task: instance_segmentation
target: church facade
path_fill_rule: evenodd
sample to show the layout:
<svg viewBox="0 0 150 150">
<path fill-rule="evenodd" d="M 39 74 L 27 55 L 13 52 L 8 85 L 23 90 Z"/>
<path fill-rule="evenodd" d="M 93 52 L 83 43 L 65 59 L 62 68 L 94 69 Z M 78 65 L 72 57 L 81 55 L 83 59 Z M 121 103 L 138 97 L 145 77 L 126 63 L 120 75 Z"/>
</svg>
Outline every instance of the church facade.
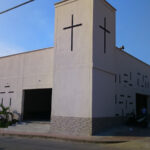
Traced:
<svg viewBox="0 0 150 150">
<path fill-rule="evenodd" d="M 150 66 L 127 53 L 121 49 L 116 47 L 115 24 L 116 10 L 109 3 L 104 0 L 64 0 L 55 4 L 55 48 L 49 48 L 0 58 L 0 69 L 1 67 L 0 78 L 1 83 L 0 90 L 0 99 L 3 104 L 11 107 L 11 110 L 17 113 L 22 120 L 50 120 L 50 132 L 60 134 L 87 135 L 91 135 L 96 134 L 105 129 L 121 123 L 124 121 L 124 117 L 130 113 L 139 114 L 142 107 L 146 107 L 150 114 L 150 96 Z"/>
</svg>

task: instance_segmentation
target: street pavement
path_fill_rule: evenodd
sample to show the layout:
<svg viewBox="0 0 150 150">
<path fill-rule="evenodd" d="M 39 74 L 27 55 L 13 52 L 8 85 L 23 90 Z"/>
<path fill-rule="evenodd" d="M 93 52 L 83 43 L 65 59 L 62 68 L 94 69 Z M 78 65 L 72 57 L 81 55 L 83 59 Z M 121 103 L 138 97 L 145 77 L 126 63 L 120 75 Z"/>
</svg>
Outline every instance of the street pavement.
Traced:
<svg viewBox="0 0 150 150">
<path fill-rule="evenodd" d="M 19 132 L 17 127 L 17 131 L 10 128 L 10 130 L 5 129 L 1 129 L 0 132 L 0 150 L 35 150 L 33 149 L 40 150 L 136 150 L 150 150 L 150 127 L 148 128 L 144 128 L 124 126 L 122 126 L 111 129 L 102 132 L 96 136 L 78 137 L 80 136 L 71 136 L 53 135 L 49 133 L 45 132 L 27 132 L 26 133 L 24 128 L 19 127 Z M 30 130 L 32 129 L 30 124 Z M 36 129 L 40 127 L 36 126 Z M 34 127 L 35 129 L 35 125 L 34 123 Z M 1 136 L 4 135 L 6 136 Z"/>
<path fill-rule="evenodd" d="M 95 143 L 90 143 L 74 142 L 59 140 L 48 139 L 38 138 L 29 138 L 9 136 L 0 136 L 0 150 L 136 150 L 149 150 L 150 148 L 150 137 L 145 138 L 142 140 L 136 140 L 128 142 L 120 143 L 109 144 L 105 144 L 99 143 L 101 144 Z"/>
<path fill-rule="evenodd" d="M 105 150 L 105 146 L 103 144 L 99 144 L 81 143 L 73 142 L 57 140 L 48 139 L 34 138 L 30 138 L 14 137 L 4 136 L 0 136 L 0 150 Z"/>
</svg>

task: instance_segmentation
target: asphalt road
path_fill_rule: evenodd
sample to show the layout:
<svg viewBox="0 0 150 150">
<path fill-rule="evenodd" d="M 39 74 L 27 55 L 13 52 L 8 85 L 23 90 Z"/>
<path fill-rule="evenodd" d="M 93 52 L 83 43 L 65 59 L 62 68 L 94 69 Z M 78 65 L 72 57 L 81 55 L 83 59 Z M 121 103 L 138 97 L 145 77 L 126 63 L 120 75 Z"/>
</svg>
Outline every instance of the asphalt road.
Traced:
<svg viewBox="0 0 150 150">
<path fill-rule="evenodd" d="M 150 137 L 147 138 L 139 141 L 133 141 L 124 143 L 108 144 L 102 144 L 86 143 L 74 142 L 55 140 L 49 139 L 31 138 L 16 137 L 0 136 L 0 150 L 142 150 L 149 150 L 150 148 Z"/>
<path fill-rule="evenodd" d="M 65 141 L 55 140 L 49 139 L 31 138 L 13 137 L 4 136 L 0 136 L 0 150 L 105 150 L 104 147 L 104 145 L 100 144 L 99 144 L 81 143 Z"/>
</svg>

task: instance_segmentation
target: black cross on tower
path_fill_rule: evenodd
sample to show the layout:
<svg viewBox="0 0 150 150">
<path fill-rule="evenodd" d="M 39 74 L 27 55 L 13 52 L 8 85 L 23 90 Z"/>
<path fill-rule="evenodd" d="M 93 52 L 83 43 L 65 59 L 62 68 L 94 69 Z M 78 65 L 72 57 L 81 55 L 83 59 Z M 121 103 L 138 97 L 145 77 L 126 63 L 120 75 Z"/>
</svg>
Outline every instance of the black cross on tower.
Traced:
<svg viewBox="0 0 150 150">
<path fill-rule="evenodd" d="M 70 26 L 63 28 L 64 30 L 71 29 L 71 51 L 73 51 L 73 32 L 75 27 L 78 27 L 82 25 L 83 24 L 78 24 L 74 25 L 74 15 L 72 15 L 71 26 Z"/>
<path fill-rule="evenodd" d="M 104 27 L 100 25 L 99 26 L 100 28 L 104 30 L 104 53 L 106 53 L 106 33 L 110 33 L 108 34 L 112 33 L 110 31 L 106 29 L 106 16 L 104 19 Z"/>
</svg>

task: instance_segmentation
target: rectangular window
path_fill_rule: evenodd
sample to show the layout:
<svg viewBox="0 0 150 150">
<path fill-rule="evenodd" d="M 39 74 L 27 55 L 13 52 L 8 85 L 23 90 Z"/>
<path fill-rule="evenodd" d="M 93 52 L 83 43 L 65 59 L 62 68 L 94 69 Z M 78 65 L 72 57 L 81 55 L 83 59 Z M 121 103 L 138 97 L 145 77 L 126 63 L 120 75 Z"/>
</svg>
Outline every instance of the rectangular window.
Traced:
<svg viewBox="0 0 150 150">
<path fill-rule="evenodd" d="M 10 99 L 9 106 L 11 106 L 11 97 Z"/>
<path fill-rule="evenodd" d="M 117 104 L 117 93 L 115 96 L 115 104 Z"/>
<path fill-rule="evenodd" d="M 145 80 L 145 88 L 147 88 L 147 82 Z"/>
<path fill-rule="evenodd" d="M 137 85 L 140 86 L 140 81 L 141 80 L 137 79 Z"/>
<path fill-rule="evenodd" d="M 138 72 L 137 75 L 141 75 L 142 74 Z"/>
<path fill-rule="evenodd" d="M 144 74 L 142 78 L 144 82 L 144 77 L 145 79 Z"/>
<path fill-rule="evenodd" d="M 121 83 L 121 75 L 119 75 L 119 83 Z"/>
<path fill-rule="evenodd" d="M 124 83 L 128 83 L 128 81 L 126 80 L 124 80 Z"/>
<path fill-rule="evenodd" d="M 121 97 L 126 97 L 123 95 L 123 94 L 119 96 Z"/>
<path fill-rule="evenodd" d="M 0 94 L 4 94 L 6 92 L 0 92 Z"/>
<path fill-rule="evenodd" d="M 119 104 L 123 104 L 123 101 L 119 101 Z"/>
<path fill-rule="evenodd" d="M 127 109 L 127 99 L 126 102 L 125 108 Z"/>
<path fill-rule="evenodd" d="M 124 76 L 128 76 L 128 74 L 124 73 Z"/>
<path fill-rule="evenodd" d="M 5 88 L 9 88 L 11 86 L 7 85 L 9 86 L 5 86 Z"/>
<path fill-rule="evenodd" d="M 14 93 L 14 91 L 10 91 L 7 93 Z"/>
<path fill-rule="evenodd" d="M 117 81 L 117 74 L 115 74 L 115 84 Z"/>
<path fill-rule="evenodd" d="M 132 80 L 132 72 L 130 72 L 130 80 Z"/>
<path fill-rule="evenodd" d="M 2 97 L 1 103 L 3 106 L 3 99 Z"/>
<path fill-rule="evenodd" d="M 134 85 L 130 84 L 128 85 L 132 87 Z"/>
</svg>

